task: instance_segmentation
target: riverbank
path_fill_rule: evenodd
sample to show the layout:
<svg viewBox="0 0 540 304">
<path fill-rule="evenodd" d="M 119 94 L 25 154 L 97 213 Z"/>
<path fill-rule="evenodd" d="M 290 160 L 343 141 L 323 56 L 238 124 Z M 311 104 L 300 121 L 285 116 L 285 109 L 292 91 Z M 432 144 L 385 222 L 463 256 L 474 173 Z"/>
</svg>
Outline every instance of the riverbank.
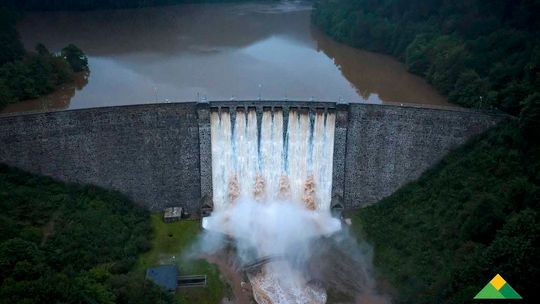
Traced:
<svg viewBox="0 0 540 304">
<path fill-rule="evenodd" d="M 7 104 L 4 108 L 0 109 L 0 114 L 9 113 L 26 113 L 55 111 L 68 109 L 71 100 L 78 90 L 79 92 L 88 83 L 89 73 L 85 72 L 74 73 L 73 79 L 56 87 L 53 92 L 36 98 L 18 101 L 18 102 Z"/>
<path fill-rule="evenodd" d="M 17 13 L 0 6 L 0 110 L 8 105 L 17 103 L 23 100 L 34 99 L 41 97 L 56 91 L 62 86 L 69 84 L 74 80 L 75 73 L 88 72 L 88 59 L 81 49 L 71 43 L 67 43 L 52 52 L 38 40 L 32 45 L 24 47 L 15 24 L 20 17 Z"/>
</svg>

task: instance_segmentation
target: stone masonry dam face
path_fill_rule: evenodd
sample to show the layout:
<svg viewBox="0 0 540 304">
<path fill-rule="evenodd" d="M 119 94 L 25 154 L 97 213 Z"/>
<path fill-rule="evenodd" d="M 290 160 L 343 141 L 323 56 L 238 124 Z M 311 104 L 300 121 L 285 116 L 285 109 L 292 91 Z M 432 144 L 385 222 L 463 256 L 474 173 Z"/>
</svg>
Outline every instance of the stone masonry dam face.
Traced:
<svg viewBox="0 0 540 304">
<path fill-rule="evenodd" d="M 250 102 L 228 102 L 155 104 L 98 108 L 31 114 L 8 115 L 0 116 L 0 162 L 32 172 L 47 175 L 63 181 L 97 185 L 106 188 L 118 190 L 151 210 L 156 211 L 168 206 L 184 205 L 191 214 L 199 215 L 202 202 L 213 196 L 212 152 L 211 117 L 225 113 L 252 113 L 252 123 L 261 124 L 269 117 L 265 113 L 278 113 L 288 118 L 291 113 L 303 113 L 311 117 L 332 117 L 333 129 L 333 147 L 330 170 L 331 184 L 325 196 L 349 209 L 369 205 L 391 194 L 404 184 L 417 178 L 450 151 L 505 119 L 504 115 L 461 109 L 433 109 L 404 106 L 361 104 L 340 104 L 325 102 L 258 101 Z M 259 124 L 256 132 L 263 132 Z M 287 128 L 288 124 L 284 122 L 281 128 Z"/>
</svg>

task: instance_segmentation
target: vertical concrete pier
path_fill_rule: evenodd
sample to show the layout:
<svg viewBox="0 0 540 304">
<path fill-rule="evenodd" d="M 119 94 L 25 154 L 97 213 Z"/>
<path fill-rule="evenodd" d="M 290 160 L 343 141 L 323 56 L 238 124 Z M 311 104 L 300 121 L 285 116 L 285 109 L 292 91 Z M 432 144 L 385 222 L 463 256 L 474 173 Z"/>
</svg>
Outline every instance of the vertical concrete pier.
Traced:
<svg viewBox="0 0 540 304">
<path fill-rule="evenodd" d="M 333 204 L 338 203 L 343 204 L 345 185 L 345 162 L 346 158 L 347 136 L 349 120 L 349 104 L 337 104 L 335 111 L 336 118 L 334 138 L 333 170 L 332 196 L 334 201 Z"/>
</svg>

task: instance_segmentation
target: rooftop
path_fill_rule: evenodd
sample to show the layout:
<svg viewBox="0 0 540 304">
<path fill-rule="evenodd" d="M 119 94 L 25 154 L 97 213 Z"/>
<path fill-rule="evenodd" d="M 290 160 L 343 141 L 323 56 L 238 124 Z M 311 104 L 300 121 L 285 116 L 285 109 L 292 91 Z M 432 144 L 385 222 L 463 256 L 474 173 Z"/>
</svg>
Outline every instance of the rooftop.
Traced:
<svg viewBox="0 0 540 304">
<path fill-rule="evenodd" d="M 176 290 L 177 286 L 177 267 L 174 265 L 160 265 L 162 266 L 152 267 L 147 269 L 146 274 L 146 279 L 150 280 L 159 286 L 168 291 L 172 291 Z"/>
</svg>

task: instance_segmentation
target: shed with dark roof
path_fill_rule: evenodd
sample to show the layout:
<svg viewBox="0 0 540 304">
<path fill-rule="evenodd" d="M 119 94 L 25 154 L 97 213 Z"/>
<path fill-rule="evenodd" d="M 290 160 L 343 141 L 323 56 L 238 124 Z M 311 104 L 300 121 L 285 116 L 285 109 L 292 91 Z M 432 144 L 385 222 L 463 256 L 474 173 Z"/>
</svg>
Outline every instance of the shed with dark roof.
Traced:
<svg viewBox="0 0 540 304">
<path fill-rule="evenodd" d="M 162 266 L 152 267 L 147 269 L 146 274 L 146 278 L 162 288 L 167 291 L 174 292 L 177 288 L 177 281 L 178 271 L 176 265 L 160 265 Z"/>
</svg>

